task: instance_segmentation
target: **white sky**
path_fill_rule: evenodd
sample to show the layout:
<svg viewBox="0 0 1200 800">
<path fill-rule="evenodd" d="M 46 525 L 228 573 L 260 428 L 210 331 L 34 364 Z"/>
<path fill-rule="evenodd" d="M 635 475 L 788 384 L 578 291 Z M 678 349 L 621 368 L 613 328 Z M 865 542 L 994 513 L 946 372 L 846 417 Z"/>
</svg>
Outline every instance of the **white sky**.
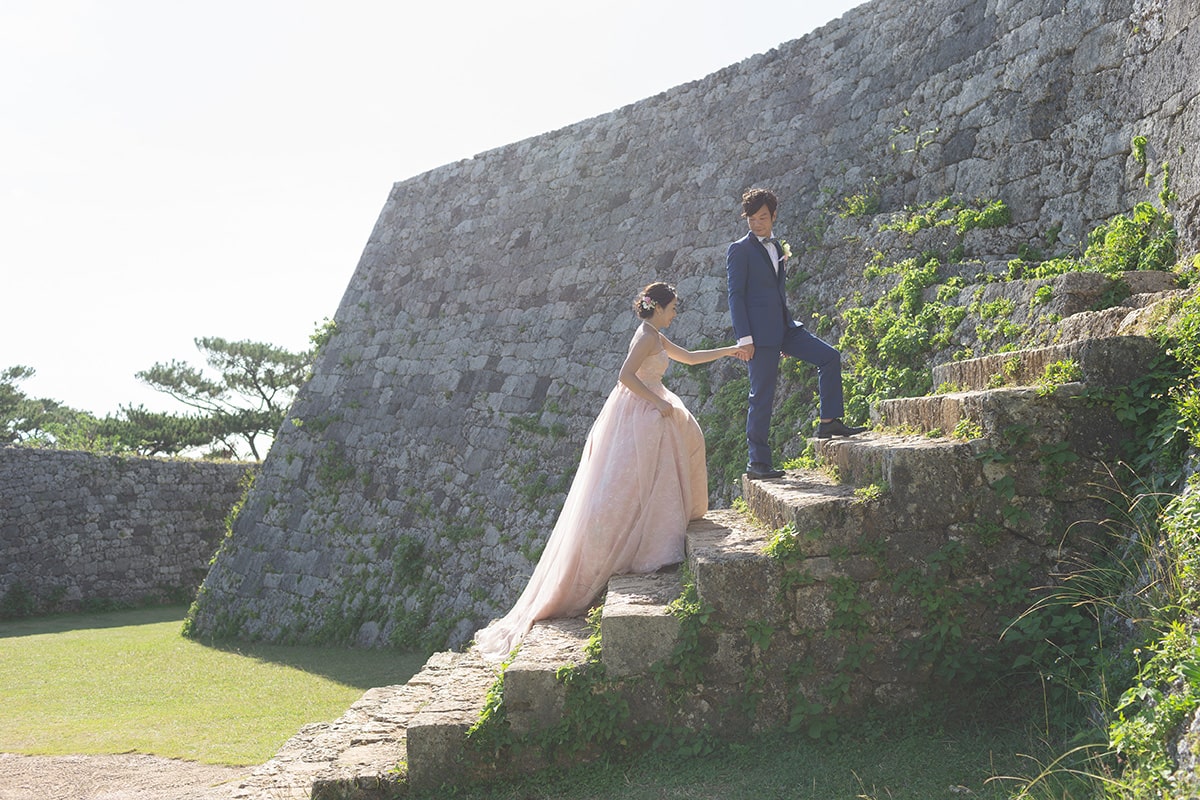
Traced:
<svg viewBox="0 0 1200 800">
<path fill-rule="evenodd" d="M 189 4 L 170 0 L 0 0 L 0 370 L 20 363 L 38 372 L 20 388 L 104 416 L 127 404 L 182 412 L 183 406 L 137 382 L 135 372 L 172 359 L 202 364 L 195 337 L 251 339 L 303 350 L 316 324 L 333 315 L 393 182 L 650 97 L 802 36 L 860 4 L 861 0 L 783 0 L 761 5 L 715 0 L 463 0 L 453 3 L 365 0 L 213 0 Z"/>
</svg>

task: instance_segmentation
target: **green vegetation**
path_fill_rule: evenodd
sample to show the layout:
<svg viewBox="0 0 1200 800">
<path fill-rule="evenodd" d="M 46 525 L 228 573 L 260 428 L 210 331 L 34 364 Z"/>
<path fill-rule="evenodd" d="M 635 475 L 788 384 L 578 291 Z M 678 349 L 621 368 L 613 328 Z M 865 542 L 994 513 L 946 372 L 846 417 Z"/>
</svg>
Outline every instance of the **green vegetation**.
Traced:
<svg viewBox="0 0 1200 800">
<path fill-rule="evenodd" d="M 866 420 L 871 406 L 880 400 L 893 397 L 924 395 L 932 389 L 928 362 L 933 353 L 950 346 L 954 331 L 966 316 L 968 309 L 951 301 L 957 297 L 959 284 L 955 282 L 946 283 L 933 300 L 925 300 L 925 290 L 938 283 L 940 261 L 930 253 L 923 257 L 906 259 L 888 268 L 868 267 L 866 277 L 901 275 L 896 285 L 869 307 L 852 301 L 843 313 L 844 331 L 839 346 L 848 362 L 850 376 L 846 381 L 846 417 L 855 420 Z"/>
<path fill-rule="evenodd" d="M 511 479 L 526 509 L 546 509 L 549 499 L 561 497 L 568 491 L 574 476 L 574 468 L 553 475 L 545 469 L 545 449 L 565 438 L 568 426 L 558 420 L 544 425 L 541 417 L 546 413 L 557 413 L 545 408 L 541 414 L 513 415 L 509 417 L 509 432 L 510 459 L 507 465 L 513 474 Z"/>
<path fill-rule="evenodd" d="M 1082 369 L 1078 363 L 1071 359 L 1054 362 L 1046 365 L 1043 375 L 1036 382 L 1038 396 L 1047 396 L 1053 393 L 1058 386 L 1065 383 L 1075 382 L 1082 379 Z"/>
<path fill-rule="evenodd" d="M 924 228 L 950 228 L 961 236 L 971 230 L 1001 227 L 1008 224 L 1010 220 L 1009 210 L 1003 202 L 977 199 L 968 204 L 946 197 L 941 199 L 906 209 L 892 221 L 880 225 L 879 230 L 897 230 L 911 235 Z"/>
<path fill-rule="evenodd" d="M 837 212 L 839 217 L 846 218 L 873 215 L 879 211 L 881 198 L 881 188 L 878 180 L 872 180 L 858 192 L 844 197 L 841 202 Z"/>
<path fill-rule="evenodd" d="M 315 349 L 297 353 L 278 346 L 249 341 L 231 342 L 218 337 L 195 339 L 196 347 L 203 353 L 208 366 L 219 377 L 211 378 L 200 369 L 179 361 L 154 365 L 149 369 L 137 373 L 137 378 L 156 390 L 167 394 L 199 413 L 197 420 L 205 434 L 231 454 L 236 454 L 241 444 L 245 444 L 254 460 L 260 460 L 265 453 L 259 453 L 260 438 L 269 439 L 279 428 L 299 388 L 311 373 Z M 326 340 L 326 331 L 313 335 Z"/>
<path fill-rule="evenodd" d="M 1119 215 L 1105 225 L 1098 226 L 1089 234 L 1086 248 L 1081 257 L 1061 256 L 1037 263 L 1019 259 L 1009 262 L 1009 279 L 1032 278 L 1049 278 L 1069 272 L 1097 272 L 1115 277 L 1125 271 L 1157 269 L 1169 269 L 1175 264 L 1177 256 L 1176 244 L 1178 236 L 1170 213 L 1156 208 L 1151 203 L 1138 203 L 1130 216 Z"/>
<path fill-rule="evenodd" d="M 264 762 L 305 723 L 335 719 L 369 687 L 403 683 L 420 667 L 424 655 L 385 650 L 364 650 L 246 644 L 227 647 L 210 647 L 180 637 L 181 606 L 97 614 L 67 615 L 0 623 L 0 686 L 4 686 L 4 702 L 0 704 L 0 752 L 40 755 L 123 753 L 133 751 L 209 763 L 246 765 Z"/>
<path fill-rule="evenodd" d="M 504 673 L 509 663 L 502 664 L 502 672 L 488 692 L 479 720 L 467 733 L 468 744 L 502 762 L 523 749 L 531 748 L 552 764 L 557 759 L 576 759 L 584 753 L 604 750 L 613 753 L 624 750 L 621 725 L 630 717 L 628 703 L 615 691 L 605 676 L 605 667 L 600 658 L 600 620 L 603 606 L 597 606 L 589 613 L 588 620 L 592 633 L 585 647 L 587 658 L 584 664 L 561 666 L 556 673 L 556 680 L 564 686 L 563 714 L 558 723 L 529 737 L 517 737 L 509 726 L 504 700 Z"/>
</svg>

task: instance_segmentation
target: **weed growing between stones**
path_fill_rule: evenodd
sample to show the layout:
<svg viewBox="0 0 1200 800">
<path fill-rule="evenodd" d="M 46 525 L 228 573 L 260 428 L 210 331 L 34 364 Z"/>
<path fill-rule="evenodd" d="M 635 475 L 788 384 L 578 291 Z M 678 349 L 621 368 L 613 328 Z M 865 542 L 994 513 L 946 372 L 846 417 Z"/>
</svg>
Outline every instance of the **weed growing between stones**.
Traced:
<svg viewBox="0 0 1200 800">
<path fill-rule="evenodd" d="M 514 656 L 510 655 L 500 666 L 498 677 L 489 689 L 485 697 L 484 705 L 479 718 L 467 731 L 467 743 L 479 752 L 485 753 L 498 760 L 503 750 L 513 744 L 514 738 L 507 720 L 504 702 L 504 675 Z"/>
<path fill-rule="evenodd" d="M 502 665 L 501 674 L 488 692 L 480 718 L 468 732 L 468 740 L 477 751 L 499 761 L 502 754 L 516 754 L 531 751 L 546 763 L 568 763 L 597 754 L 620 755 L 636 744 L 668 750 L 679 755 L 699 755 L 713 751 L 717 741 L 707 727 L 695 728 L 669 722 L 644 722 L 631 727 L 628 692 L 637 693 L 640 681 L 651 680 L 668 698 L 667 720 L 683 718 L 693 692 L 700 684 L 708 657 L 701 636 L 713 633 L 710 618 L 713 610 L 697 598 L 694 581 L 685 574 L 683 592 L 670 606 L 670 612 L 680 620 L 680 637 L 674 650 L 666 659 L 651 666 L 649 678 L 612 679 L 607 675 L 599 654 L 602 645 L 600 631 L 601 606 L 591 610 L 588 621 L 593 632 L 585 647 L 588 658 L 584 665 L 560 667 L 555 678 L 565 686 L 564 713 L 556 725 L 527 737 L 514 736 L 506 718 L 503 671 L 509 662 Z M 772 631 L 764 624 L 752 628 L 759 648 L 768 647 Z M 749 694 L 740 701 L 753 703 Z"/>
<path fill-rule="evenodd" d="M 587 751 L 607 752 L 623 748 L 629 743 L 625 738 L 625 724 L 630 715 L 628 702 L 606 677 L 604 664 L 600 659 L 601 636 L 600 625 L 602 606 L 596 606 L 589 614 L 588 620 L 592 633 L 585 648 L 588 658 L 583 665 L 560 667 L 555 678 L 566 687 L 563 717 L 560 722 L 541 736 L 542 749 L 549 759 L 559 756 L 570 758 Z"/>
<path fill-rule="evenodd" d="M 886 482 L 877 482 L 855 489 L 854 496 L 862 502 L 878 501 L 888 493 L 889 488 Z"/>
<path fill-rule="evenodd" d="M 524 507 L 532 510 L 546 508 L 548 499 L 565 495 L 574 476 L 574 468 L 563 471 L 553 482 L 544 470 L 544 459 L 541 453 L 541 446 L 548 441 L 552 443 L 566 436 L 566 426 L 559 421 L 546 426 L 541 422 L 540 415 L 514 415 L 509 418 L 509 441 L 514 453 L 521 453 L 520 462 L 512 462 L 517 474 L 514 482 L 518 495 L 524 499 Z"/>
<path fill-rule="evenodd" d="M 699 598 L 693 576 L 685 568 L 682 575 L 683 589 L 681 595 L 669 604 L 668 611 L 680 621 L 679 638 L 670 656 L 664 661 L 652 666 L 651 673 L 656 683 L 665 688 L 669 687 L 675 690 L 674 697 L 678 700 L 681 692 L 699 683 L 707 660 L 701 646 L 701 635 L 709 621 L 714 609 Z"/>
<path fill-rule="evenodd" d="M 1152 270 L 1169 270 L 1175 265 L 1177 258 L 1177 234 L 1171 214 L 1146 202 L 1138 203 L 1130 215 L 1119 215 L 1106 224 L 1098 226 L 1089 233 L 1085 250 L 1080 257 L 1061 256 L 1034 263 L 1019 258 L 1009 262 L 1007 279 L 1012 279 L 1050 278 L 1070 272 L 1098 272 L 1117 279 L 1125 271 Z"/>
<path fill-rule="evenodd" d="M 953 283 L 939 291 L 935 300 L 925 302 L 925 290 L 938 283 L 939 260 L 928 254 L 920 258 L 908 259 L 883 270 L 867 268 L 866 277 L 901 276 L 895 286 L 868 308 L 855 299 L 843 313 L 843 332 L 839 345 L 849 364 L 846 381 L 846 416 L 853 420 L 865 420 L 872 405 L 883 398 L 924 395 L 931 389 L 929 366 L 931 356 L 948 345 L 954 330 L 966 315 L 967 310 L 948 301 L 959 293 Z"/>
<path fill-rule="evenodd" d="M 1039 377 L 1035 383 L 1037 387 L 1037 397 L 1047 397 L 1053 394 L 1061 384 L 1080 381 L 1083 376 L 1081 366 L 1073 359 L 1064 359 L 1046 365 L 1043 375 Z"/>
<path fill-rule="evenodd" d="M 880 225 L 879 230 L 895 230 L 911 235 L 928 228 L 949 228 L 960 237 L 975 229 L 997 228 L 1009 224 L 1011 217 L 1006 204 L 998 200 L 976 199 L 970 202 L 962 202 L 950 197 L 944 198 L 907 209 L 895 216 L 894 220 Z M 957 244 L 952 252 L 958 249 Z"/>
</svg>

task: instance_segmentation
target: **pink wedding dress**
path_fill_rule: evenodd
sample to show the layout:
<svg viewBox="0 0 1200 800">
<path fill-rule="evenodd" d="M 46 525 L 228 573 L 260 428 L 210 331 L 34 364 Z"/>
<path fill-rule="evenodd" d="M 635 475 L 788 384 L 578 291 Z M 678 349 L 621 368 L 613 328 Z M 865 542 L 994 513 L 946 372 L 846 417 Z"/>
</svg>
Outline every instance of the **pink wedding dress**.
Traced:
<svg viewBox="0 0 1200 800">
<path fill-rule="evenodd" d="M 649 389 L 672 404 L 671 414 L 664 418 L 655 407 L 618 382 L 589 431 L 578 468 L 559 517 L 526 588 L 509 614 L 475 634 L 477 650 L 496 661 L 507 656 L 536 620 L 583 615 L 613 574 L 650 572 L 683 559 L 686 523 L 707 513 L 708 495 L 704 437 L 695 419 L 676 395 L 661 383 L 670 360 L 660 343 L 659 350 L 645 359 L 636 374 Z M 644 335 L 658 336 L 651 326 L 642 325 L 629 347 Z"/>
</svg>

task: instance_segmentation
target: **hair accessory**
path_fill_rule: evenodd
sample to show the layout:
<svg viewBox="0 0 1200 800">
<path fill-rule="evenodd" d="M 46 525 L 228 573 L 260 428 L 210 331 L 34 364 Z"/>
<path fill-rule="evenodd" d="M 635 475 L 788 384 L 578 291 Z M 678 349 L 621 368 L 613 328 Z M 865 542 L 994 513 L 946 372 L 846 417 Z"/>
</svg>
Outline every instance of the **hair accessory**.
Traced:
<svg viewBox="0 0 1200 800">
<path fill-rule="evenodd" d="M 645 295 L 637 302 L 640 309 L 647 312 L 651 312 L 657 307 L 657 303 L 648 295 Z"/>
</svg>

